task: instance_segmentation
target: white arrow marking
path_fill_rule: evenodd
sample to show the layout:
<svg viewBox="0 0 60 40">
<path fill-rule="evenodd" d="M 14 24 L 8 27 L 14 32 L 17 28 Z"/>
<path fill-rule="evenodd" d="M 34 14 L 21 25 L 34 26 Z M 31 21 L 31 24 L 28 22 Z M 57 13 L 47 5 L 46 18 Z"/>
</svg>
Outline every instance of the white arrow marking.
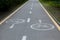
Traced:
<svg viewBox="0 0 60 40">
<path fill-rule="evenodd" d="M 27 22 L 30 22 L 30 18 L 29 19 L 28 17 Z"/>
<path fill-rule="evenodd" d="M 22 40 L 26 40 L 27 38 L 27 36 L 23 36 Z"/>
</svg>

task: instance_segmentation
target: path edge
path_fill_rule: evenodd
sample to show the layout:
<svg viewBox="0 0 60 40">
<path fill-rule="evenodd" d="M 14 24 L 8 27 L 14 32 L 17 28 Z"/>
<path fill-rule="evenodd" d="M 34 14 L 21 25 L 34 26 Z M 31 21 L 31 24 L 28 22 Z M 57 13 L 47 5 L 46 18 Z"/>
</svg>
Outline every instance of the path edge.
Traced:
<svg viewBox="0 0 60 40">
<path fill-rule="evenodd" d="M 52 21 L 55 25 L 60 32 L 60 26 L 58 24 L 54 19 L 45 8 L 40 1 L 39 3 L 43 9 Z"/>
</svg>

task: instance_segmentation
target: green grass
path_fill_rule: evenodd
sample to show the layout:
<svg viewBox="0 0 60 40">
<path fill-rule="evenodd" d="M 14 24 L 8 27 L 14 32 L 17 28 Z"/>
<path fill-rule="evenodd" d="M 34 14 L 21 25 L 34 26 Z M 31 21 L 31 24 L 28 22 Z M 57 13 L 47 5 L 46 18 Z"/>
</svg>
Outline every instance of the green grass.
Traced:
<svg viewBox="0 0 60 40">
<path fill-rule="evenodd" d="M 47 1 L 45 2 L 41 0 L 39 0 L 48 11 L 53 18 L 56 19 L 57 24 L 58 23 L 60 23 L 60 1 L 59 3 L 52 1 Z"/>
</svg>

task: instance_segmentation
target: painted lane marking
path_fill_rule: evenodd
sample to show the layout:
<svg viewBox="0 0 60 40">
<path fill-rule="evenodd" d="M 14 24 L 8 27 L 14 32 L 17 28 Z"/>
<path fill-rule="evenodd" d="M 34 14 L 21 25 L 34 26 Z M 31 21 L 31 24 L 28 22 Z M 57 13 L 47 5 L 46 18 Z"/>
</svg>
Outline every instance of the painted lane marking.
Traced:
<svg viewBox="0 0 60 40">
<path fill-rule="evenodd" d="M 22 40 L 26 40 L 27 38 L 27 36 L 23 36 L 22 39 Z"/>
<path fill-rule="evenodd" d="M 27 20 L 28 24 L 30 22 L 30 18 L 28 18 Z"/>
<path fill-rule="evenodd" d="M 11 19 L 5 22 L 8 23 L 14 23 L 15 24 L 24 23 L 26 21 L 23 19 Z"/>
<path fill-rule="evenodd" d="M 28 12 L 31 14 L 32 14 L 32 11 Z"/>
<path fill-rule="evenodd" d="M 11 30 L 13 28 L 15 24 L 12 24 L 10 27 Z"/>
<path fill-rule="evenodd" d="M 12 25 L 8 28 L 12 29 L 14 26 L 14 25 L 22 23 L 26 22 L 25 21 L 24 19 L 11 19 L 5 22 L 7 23 L 11 23 Z"/>
<path fill-rule="evenodd" d="M 46 31 L 53 30 L 55 28 L 52 24 L 44 23 L 38 24 L 40 23 L 35 23 L 37 24 L 33 24 L 29 27 L 31 27 L 31 29 L 39 31 Z"/>
</svg>

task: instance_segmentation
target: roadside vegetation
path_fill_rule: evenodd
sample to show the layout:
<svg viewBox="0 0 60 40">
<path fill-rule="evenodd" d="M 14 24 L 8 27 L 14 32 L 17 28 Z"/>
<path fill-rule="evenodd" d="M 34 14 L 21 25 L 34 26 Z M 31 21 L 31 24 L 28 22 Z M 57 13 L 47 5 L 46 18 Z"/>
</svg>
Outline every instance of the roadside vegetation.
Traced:
<svg viewBox="0 0 60 40">
<path fill-rule="evenodd" d="M 29 0 L 0 0 L 0 20 L 5 18 L 7 15 L 11 14 L 11 12 L 18 8 L 20 6 L 27 1 Z"/>
<path fill-rule="evenodd" d="M 48 11 L 54 19 L 55 19 L 58 24 L 60 24 L 60 0 L 39 0 Z"/>
</svg>

